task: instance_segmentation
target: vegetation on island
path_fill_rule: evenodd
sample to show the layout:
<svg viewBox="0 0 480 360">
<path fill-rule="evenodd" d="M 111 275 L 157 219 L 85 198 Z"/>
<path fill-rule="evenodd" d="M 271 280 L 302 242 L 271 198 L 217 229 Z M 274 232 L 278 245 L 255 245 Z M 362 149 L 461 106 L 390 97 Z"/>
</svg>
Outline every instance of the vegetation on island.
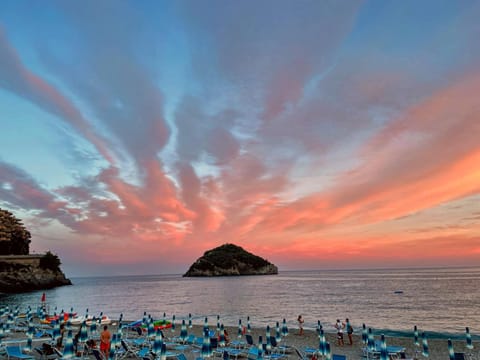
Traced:
<svg viewBox="0 0 480 360">
<path fill-rule="evenodd" d="M 196 261 L 190 268 L 184 276 L 220 276 L 243 275 L 278 274 L 278 268 L 266 260 L 245 250 L 241 247 L 233 244 L 224 244 L 214 249 L 206 251 L 203 256 Z"/>
<path fill-rule="evenodd" d="M 0 255 L 29 255 L 29 245 L 31 241 L 31 234 L 24 226 L 20 219 L 18 219 L 10 212 L 6 210 L 0 209 Z"/>
</svg>

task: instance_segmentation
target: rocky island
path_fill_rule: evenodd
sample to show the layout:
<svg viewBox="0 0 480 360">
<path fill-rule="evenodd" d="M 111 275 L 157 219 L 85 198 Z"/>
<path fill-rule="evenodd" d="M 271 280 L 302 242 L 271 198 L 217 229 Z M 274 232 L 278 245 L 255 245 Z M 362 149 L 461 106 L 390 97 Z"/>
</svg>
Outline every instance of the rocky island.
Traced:
<svg viewBox="0 0 480 360">
<path fill-rule="evenodd" d="M 221 246 L 205 252 L 203 256 L 198 259 L 192 264 L 187 272 L 182 276 L 187 277 L 202 277 L 225 276 L 254 275 L 271 275 L 278 274 L 278 267 L 260 257 L 248 252 L 242 248 L 233 244 L 225 244 Z"/>
<path fill-rule="evenodd" d="M 35 255 L 29 255 L 29 247 L 31 235 L 29 231 L 26 230 L 21 221 L 8 211 L 0 209 L 0 293 L 16 293 L 51 288 L 64 285 L 71 285 L 71 281 L 65 277 L 60 268 L 61 263 L 59 257 L 49 251 L 45 254 Z"/>
</svg>

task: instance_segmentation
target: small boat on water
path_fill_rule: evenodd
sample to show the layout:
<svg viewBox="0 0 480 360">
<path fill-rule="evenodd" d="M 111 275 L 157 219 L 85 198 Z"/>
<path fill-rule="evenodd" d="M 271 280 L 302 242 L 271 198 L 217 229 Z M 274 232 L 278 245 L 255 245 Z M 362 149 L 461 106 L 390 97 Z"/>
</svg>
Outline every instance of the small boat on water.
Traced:
<svg viewBox="0 0 480 360">
<path fill-rule="evenodd" d="M 393 294 L 403 294 L 403 290 L 397 290 L 393 292 L 395 293 Z"/>
<path fill-rule="evenodd" d="M 73 318 L 78 314 L 76 313 L 65 313 L 63 314 L 63 318 L 62 320 L 61 315 L 47 315 L 45 319 L 46 320 L 41 320 L 40 322 L 45 324 L 49 324 L 55 321 L 66 322 L 69 318 Z"/>
<path fill-rule="evenodd" d="M 172 327 L 172 323 L 170 321 L 166 320 L 154 320 L 153 322 L 154 328 L 155 330 L 160 329 L 160 330 L 167 329 Z M 138 320 L 136 321 L 131 323 L 126 326 L 133 328 L 136 327 L 140 327 L 141 329 L 145 331 L 147 329 L 147 325 L 143 324 L 143 320 Z"/>
<path fill-rule="evenodd" d="M 95 318 L 97 324 L 105 325 L 109 325 L 112 321 L 107 315 L 103 315 L 100 320 L 100 318 L 96 318 L 93 316 L 88 315 L 90 316 L 84 317 L 86 316 L 78 316 L 70 319 L 70 323 L 73 325 L 81 325 L 85 320 L 86 324 L 86 325 L 90 326 Z"/>
</svg>

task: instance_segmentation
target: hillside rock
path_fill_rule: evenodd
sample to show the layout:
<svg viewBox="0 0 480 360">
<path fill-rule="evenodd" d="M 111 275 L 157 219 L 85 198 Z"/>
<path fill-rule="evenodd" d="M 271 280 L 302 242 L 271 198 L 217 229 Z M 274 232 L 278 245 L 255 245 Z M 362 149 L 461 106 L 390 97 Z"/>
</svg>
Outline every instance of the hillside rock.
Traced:
<svg viewBox="0 0 480 360">
<path fill-rule="evenodd" d="M 0 293 L 17 293 L 37 290 L 54 288 L 54 287 L 72 284 L 70 280 L 66 278 L 62 271 L 55 271 L 50 269 L 46 269 L 36 266 L 20 264 L 21 263 L 9 263 L 0 261 Z"/>
<path fill-rule="evenodd" d="M 275 265 L 260 257 L 246 251 L 241 247 L 231 244 L 225 244 L 214 249 L 205 252 L 203 256 L 198 259 L 192 264 L 187 272 L 182 276 L 187 277 L 202 277 L 225 276 L 254 275 L 269 275 L 278 274 L 278 269 Z"/>
</svg>

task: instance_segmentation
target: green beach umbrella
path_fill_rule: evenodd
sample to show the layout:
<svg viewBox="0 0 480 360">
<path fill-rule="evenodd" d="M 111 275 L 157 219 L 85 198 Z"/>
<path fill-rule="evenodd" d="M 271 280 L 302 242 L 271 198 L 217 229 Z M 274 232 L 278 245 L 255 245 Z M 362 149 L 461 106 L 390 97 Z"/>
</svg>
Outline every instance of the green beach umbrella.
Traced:
<svg viewBox="0 0 480 360">
<path fill-rule="evenodd" d="M 33 341 L 32 337 L 28 337 L 27 340 L 27 341 L 26 345 L 24 349 L 26 350 L 24 351 L 31 352 L 32 350 L 32 341 Z"/>
<path fill-rule="evenodd" d="M 247 316 L 247 332 L 250 333 L 251 333 L 251 329 L 250 318 L 251 317 Z"/>
<path fill-rule="evenodd" d="M 62 359 L 72 359 L 74 356 L 74 352 L 73 337 L 72 330 L 68 330 L 64 348 L 63 353 Z"/>
<path fill-rule="evenodd" d="M 96 335 L 97 331 L 97 323 L 96 318 L 97 317 L 93 316 L 90 326 L 90 336 L 94 337 Z"/>
<path fill-rule="evenodd" d="M 113 334 L 112 336 L 112 340 L 111 340 L 109 353 L 108 360 L 115 360 L 116 358 L 116 334 Z"/>
<path fill-rule="evenodd" d="M 167 354 L 166 344 L 164 343 L 162 343 L 161 348 L 160 356 L 160 360 L 166 360 L 167 356 L 166 354 Z"/>
<path fill-rule="evenodd" d="M 266 330 L 266 353 L 269 354 L 271 350 L 272 346 L 271 345 L 270 335 L 271 337 L 270 327 L 271 326 L 267 325 Z"/>
<path fill-rule="evenodd" d="M 58 320 L 53 321 L 54 324 L 53 325 L 52 337 L 54 341 L 57 341 L 60 337 L 61 336 L 60 329 L 60 325 Z"/>
<path fill-rule="evenodd" d="M 257 360 L 262 360 L 263 358 L 263 341 L 262 336 L 259 336 L 257 351 Z"/>
<path fill-rule="evenodd" d="M 373 333 L 371 328 L 368 328 L 368 335 L 367 346 L 369 351 L 375 351 L 375 345 Z"/>
<path fill-rule="evenodd" d="M 171 331 L 172 333 L 175 332 L 175 322 L 176 318 L 174 314 L 172 317 Z"/>
<path fill-rule="evenodd" d="M 193 314 L 189 313 L 188 320 L 188 327 L 191 328 L 193 327 L 192 322 L 192 315 Z"/>
<path fill-rule="evenodd" d="M 317 325 L 316 329 L 318 337 L 320 338 L 320 331 L 322 328 L 322 326 L 320 320 L 317 321 Z"/>
<path fill-rule="evenodd" d="M 455 355 L 452 341 L 450 340 L 452 339 L 448 339 L 448 345 L 449 359 L 451 360 L 455 360 Z"/>
<path fill-rule="evenodd" d="M 205 317 L 204 322 L 203 330 L 204 332 L 207 331 L 207 332 L 209 331 L 208 318 L 209 317 Z"/>
<path fill-rule="evenodd" d="M 87 330 L 86 320 L 84 320 L 81 325 L 80 330 L 79 338 L 79 342 L 85 343 L 88 339 L 88 335 Z"/>
<path fill-rule="evenodd" d="M 204 332 L 204 336 L 201 351 L 201 357 L 203 358 L 207 358 L 209 357 L 211 353 L 210 352 L 211 350 L 209 332 L 210 331 L 206 330 Z"/>
<path fill-rule="evenodd" d="M 159 355 L 161 353 L 163 342 L 162 334 L 160 328 L 157 328 L 156 332 L 155 333 L 155 337 L 152 349 L 152 351 L 155 355 Z"/>
<path fill-rule="evenodd" d="M 154 326 L 153 319 L 151 319 L 148 321 L 147 332 L 147 336 L 150 338 L 154 336 L 155 335 L 155 331 Z"/>
<path fill-rule="evenodd" d="M 363 323 L 362 326 L 362 343 L 365 345 L 369 344 L 368 343 L 368 333 L 365 323 Z"/>
<path fill-rule="evenodd" d="M 319 350 L 320 354 L 321 355 L 323 356 L 326 355 L 326 345 L 327 343 L 323 328 L 321 329 L 320 330 Z"/>
<path fill-rule="evenodd" d="M 387 360 L 388 358 L 387 347 L 385 337 L 383 333 L 381 336 L 381 341 L 380 356 L 380 360 Z"/>
<path fill-rule="evenodd" d="M 163 316 L 163 324 L 166 324 L 167 323 L 166 314 L 164 311 Z"/>
<path fill-rule="evenodd" d="M 422 344 L 423 348 L 422 355 L 425 357 L 429 357 L 429 350 L 427 338 L 425 332 L 422 332 Z"/>
<path fill-rule="evenodd" d="M 282 336 L 284 337 L 288 336 L 288 328 L 286 323 L 286 319 L 284 317 L 282 327 Z"/>
<path fill-rule="evenodd" d="M 472 341 L 471 335 L 470 332 L 469 327 L 466 327 L 466 347 L 471 350 L 472 349 L 474 348 Z"/>
<path fill-rule="evenodd" d="M 220 328 L 220 315 L 217 315 L 217 328 L 216 330 L 219 334 Z"/>
<path fill-rule="evenodd" d="M 327 342 L 325 348 L 325 356 L 326 360 L 331 360 L 332 356 L 331 355 L 331 347 L 329 342 Z"/>
<path fill-rule="evenodd" d="M 240 338 L 242 337 L 242 326 L 241 319 L 239 319 L 238 324 L 238 326 L 237 337 Z"/>
</svg>

